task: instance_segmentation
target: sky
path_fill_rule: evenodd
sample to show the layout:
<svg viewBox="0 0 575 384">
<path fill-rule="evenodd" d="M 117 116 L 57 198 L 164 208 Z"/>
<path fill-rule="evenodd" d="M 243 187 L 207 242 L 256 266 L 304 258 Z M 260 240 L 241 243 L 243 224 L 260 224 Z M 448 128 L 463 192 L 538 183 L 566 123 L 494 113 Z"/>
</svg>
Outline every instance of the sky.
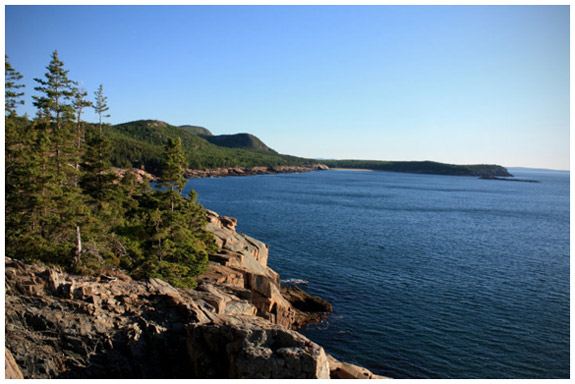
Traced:
<svg viewBox="0 0 575 384">
<path fill-rule="evenodd" d="M 312 158 L 394 160 L 429 160 L 455 164 L 480 163 L 569 170 L 570 114 L 570 53 L 569 6 L 393 6 L 389 5 L 369 6 L 97 6 L 5 6 L 5 50 L 13 67 L 24 76 L 26 104 L 17 111 L 33 117 L 37 113 L 30 97 L 35 94 L 35 78 L 43 78 L 52 53 L 56 49 L 70 76 L 92 95 L 101 83 L 108 98 L 112 124 L 144 119 L 160 120 L 175 125 L 191 124 L 206 127 L 215 134 L 252 133 L 280 153 Z M 85 118 L 96 122 L 93 112 Z"/>
</svg>

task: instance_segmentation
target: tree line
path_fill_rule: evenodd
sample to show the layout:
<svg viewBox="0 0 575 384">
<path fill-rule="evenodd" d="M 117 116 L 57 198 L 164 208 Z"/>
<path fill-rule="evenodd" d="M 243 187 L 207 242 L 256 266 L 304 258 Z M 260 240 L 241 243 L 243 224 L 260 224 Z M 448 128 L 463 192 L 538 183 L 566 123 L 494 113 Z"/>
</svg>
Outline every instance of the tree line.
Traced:
<svg viewBox="0 0 575 384">
<path fill-rule="evenodd" d="M 13 258 L 59 265 L 72 272 L 87 274 L 102 273 L 111 268 L 123 268 L 136 278 L 158 277 L 176 286 L 195 287 L 194 277 L 206 270 L 208 253 L 216 250 L 213 235 L 205 230 L 205 212 L 193 190 L 185 199 L 181 194 L 186 182 L 184 176 L 185 159 L 180 138 L 169 140 L 161 157 L 161 175 L 156 189 L 151 188 L 147 181 L 141 182 L 133 171 L 115 173 L 111 166 L 112 146 L 106 134 L 110 109 L 102 85 L 94 92 L 94 101 L 88 100 L 88 92 L 71 79 L 55 50 L 43 78 L 37 78 L 33 102 L 37 115 L 32 119 L 17 114 L 16 107 L 23 103 L 24 89 L 23 76 L 12 67 L 6 55 L 5 62 L 5 175 L 6 196 L 5 223 L 6 255 Z M 93 108 L 98 117 L 98 124 L 88 124 L 82 120 L 87 108 Z"/>
</svg>

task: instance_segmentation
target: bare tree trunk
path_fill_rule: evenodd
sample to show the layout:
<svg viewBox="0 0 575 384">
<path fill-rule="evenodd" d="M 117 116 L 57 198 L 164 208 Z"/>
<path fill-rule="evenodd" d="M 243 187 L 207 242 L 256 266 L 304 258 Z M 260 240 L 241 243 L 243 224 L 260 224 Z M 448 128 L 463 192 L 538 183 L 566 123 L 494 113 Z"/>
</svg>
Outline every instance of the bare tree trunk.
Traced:
<svg viewBox="0 0 575 384">
<path fill-rule="evenodd" d="M 75 265 L 79 265 L 81 261 L 82 246 L 80 228 L 78 225 L 76 228 L 76 247 L 74 257 L 74 263 Z"/>
</svg>

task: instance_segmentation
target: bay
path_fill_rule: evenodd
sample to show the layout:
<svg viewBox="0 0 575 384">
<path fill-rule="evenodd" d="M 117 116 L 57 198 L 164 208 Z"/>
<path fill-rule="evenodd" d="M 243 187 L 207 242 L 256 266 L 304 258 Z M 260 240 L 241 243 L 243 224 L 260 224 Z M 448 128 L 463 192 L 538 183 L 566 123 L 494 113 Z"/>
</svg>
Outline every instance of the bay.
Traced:
<svg viewBox="0 0 575 384">
<path fill-rule="evenodd" d="M 569 378 L 570 365 L 569 298 L 569 173 L 522 170 L 511 171 L 519 178 L 534 179 L 541 183 L 524 183 L 463 177 L 341 170 L 306 173 L 188 180 L 184 194 L 193 187 L 204 207 L 239 219 L 237 230 L 270 244 L 269 265 L 285 279 L 298 279 L 308 282 L 303 288 L 330 301 L 335 311 L 325 322 L 304 328 L 301 332 L 339 359 L 359 364 L 379 374 L 396 378 Z"/>
</svg>

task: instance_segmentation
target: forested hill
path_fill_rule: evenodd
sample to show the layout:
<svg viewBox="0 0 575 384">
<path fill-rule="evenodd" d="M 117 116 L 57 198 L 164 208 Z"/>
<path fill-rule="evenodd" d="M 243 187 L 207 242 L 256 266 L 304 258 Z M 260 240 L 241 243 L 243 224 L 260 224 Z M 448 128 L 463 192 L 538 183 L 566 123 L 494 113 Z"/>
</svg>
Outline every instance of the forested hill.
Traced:
<svg viewBox="0 0 575 384">
<path fill-rule="evenodd" d="M 263 152 L 278 153 L 270 148 L 262 141 L 257 137 L 248 133 L 243 133 L 224 135 L 213 135 L 211 131 L 204 127 L 191 125 L 180 125 L 179 127 L 189 132 L 197 135 L 205 139 L 211 143 L 219 146 L 231 148 L 245 148 Z"/>
<path fill-rule="evenodd" d="M 258 138 L 256 136 L 246 133 L 240 133 L 231 135 L 206 136 L 205 139 L 212 143 L 216 145 L 231 148 L 244 148 L 262 152 L 271 153 L 277 154 L 277 152 L 270 148 Z"/>
<path fill-rule="evenodd" d="M 207 128 L 199 126 L 189 125 L 180 125 L 179 127 L 191 133 L 193 133 L 200 136 L 212 136 L 213 134 Z"/>
<path fill-rule="evenodd" d="M 279 154 L 253 135 L 245 133 L 230 135 L 214 135 L 206 128 L 192 125 L 176 126 L 157 120 L 141 120 L 127 123 L 103 127 L 112 144 L 112 164 L 117 167 L 127 168 L 144 166 L 147 171 L 156 174 L 160 171 L 161 159 L 164 148 L 170 139 L 181 138 L 187 167 L 194 169 L 208 169 L 232 167 L 249 168 L 259 166 L 273 167 L 290 165 L 297 166 L 317 164 L 321 161 Z M 365 160 L 324 160 L 320 162 L 332 168 L 357 168 L 386 171 L 464 176 L 511 176 L 504 167 L 497 165 L 458 165 L 427 161 L 387 161 Z"/>
<path fill-rule="evenodd" d="M 104 131 L 111 141 L 113 150 L 111 160 L 113 165 L 119 167 L 130 167 L 143 165 L 148 172 L 157 173 L 160 169 L 161 156 L 165 146 L 170 139 L 180 138 L 182 143 L 187 167 L 194 169 L 210 169 L 222 167 L 243 167 L 248 168 L 260 166 L 310 165 L 320 163 L 314 160 L 279 154 L 265 145 L 261 140 L 254 136 L 249 134 L 223 135 L 215 136 L 208 130 L 202 127 L 188 125 L 177 127 L 161 121 L 153 120 L 140 120 L 132 122 L 105 127 Z"/>
<path fill-rule="evenodd" d="M 494 176 L 507 177 L 512 176 L 504 167 L 497 165 L 480 164 L 476 165 L 458 165 L 427 161 L 387 161 L 365 160 L 322 160 L 322 163 L 332 168 L 341 168 L 364 169 L 384 171 L 430 174 L 465 176 Z"/>
</svg>

